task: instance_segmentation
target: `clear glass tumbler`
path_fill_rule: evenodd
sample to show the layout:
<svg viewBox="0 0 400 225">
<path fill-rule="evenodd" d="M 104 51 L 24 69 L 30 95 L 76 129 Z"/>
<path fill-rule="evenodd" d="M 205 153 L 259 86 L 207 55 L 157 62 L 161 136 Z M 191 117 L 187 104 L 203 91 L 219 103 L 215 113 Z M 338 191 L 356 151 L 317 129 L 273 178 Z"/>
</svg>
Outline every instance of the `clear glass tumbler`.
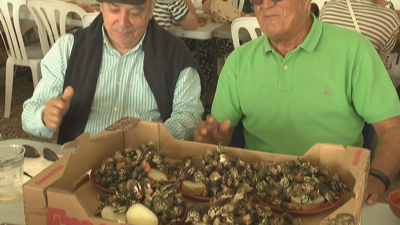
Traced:
<svg viewBox="0 0 400 225">
<path fill-rule="evenodd" d="M 23 195 L 23 191 L 22 187 L 23 185 L 24 159 L 25 148 L 21 145 L 2 145 L 0 142 L 0 202 L 12 202 L 17 201 L 21 199 Z"/>
</svg>

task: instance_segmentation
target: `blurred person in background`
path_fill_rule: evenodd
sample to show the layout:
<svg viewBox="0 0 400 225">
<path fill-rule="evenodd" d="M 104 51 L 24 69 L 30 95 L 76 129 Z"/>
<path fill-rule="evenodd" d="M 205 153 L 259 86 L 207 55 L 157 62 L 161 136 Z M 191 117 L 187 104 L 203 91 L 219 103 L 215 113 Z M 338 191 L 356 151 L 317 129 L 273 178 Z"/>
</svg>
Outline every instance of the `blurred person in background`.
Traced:
<svg viewBox="0 0 400 225">
<path fill-rule="evenodd" d="M 171 25 L 174 21 L 180 25 L 183 29 L 188 30 L 195 30 L 198 26 L 198 21 L 195 9 L 192 0 L 155 0 L 155 6 L 153 14 L 154 18 L 161 27 L 168 30 Z"/>
<path fill-rule="evenodd" d="M 211 0 L 207 0 L 203 1 L 199 0 L 156 0 L 154 12 L 154 18 L 159 24 L 159 25 L 168 30 L 172 24 L 176 23 L 184 29 L 189 30 L 197 29 L 198 23 L 197 16 L 195 5 L 198 10 L 203 10 L 210 18 L 211 13 L 210 8 Z M 212 40 L 198 40 L 183 38 L 184 41 L 193 55 L 197 54 L 195 51 L 195 41 L 200 41 L 200 48 L 199 66 L 205 77 L 205 81 L 204 85 L 206 94 L 203 100 L 205 115 L 211 113 L 211 106 L 218 79 L 214 73 L 214 68 Z M 216 38 L 217 58 L 225 57 L 234 49 L 232 41 L 233 40 Z"/>
</svg>

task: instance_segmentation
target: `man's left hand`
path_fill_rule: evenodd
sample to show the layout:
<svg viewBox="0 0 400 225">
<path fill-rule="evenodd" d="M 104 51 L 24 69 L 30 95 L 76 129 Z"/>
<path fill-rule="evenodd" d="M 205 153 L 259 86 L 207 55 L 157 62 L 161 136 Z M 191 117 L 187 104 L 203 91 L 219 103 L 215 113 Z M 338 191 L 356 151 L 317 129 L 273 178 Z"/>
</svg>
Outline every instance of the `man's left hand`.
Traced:
<svg viewBox="0 0 400 225">
<path fill-rule="evenodd" d="M 379 179 L 373 176 L 369 175 L 367 186 L 367 189 L 366 202 L 368 205 L 372 205 L 376 203 L 382 197 L 385 192 L 385 184 Z"/>
</svg>

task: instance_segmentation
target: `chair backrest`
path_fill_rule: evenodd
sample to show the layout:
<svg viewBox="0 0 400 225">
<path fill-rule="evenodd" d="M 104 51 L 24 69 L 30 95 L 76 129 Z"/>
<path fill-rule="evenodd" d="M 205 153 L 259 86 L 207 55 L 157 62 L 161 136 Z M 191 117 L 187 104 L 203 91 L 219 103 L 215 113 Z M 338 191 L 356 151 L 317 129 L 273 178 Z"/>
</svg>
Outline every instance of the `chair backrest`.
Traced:
<svg viewBox="0 0 400 225">
<path fill-rule="evenodd" d="M 29 0 L 27 4 L 36 22 L 39 29 L 39 35 L 41 43 L 43 54 L 46 54 L 51 47 L 57 41 L 59 37 L 65 35 L 67 32 L 67 22 L 72 19 L 66 17 L 70 13 L 75 13 L 80 17 L 80 21 L 82 21 L 83 16 L 86 12 L 84 9 L 77 5 L 65 2 L 60 1 L 46 0 Z M 81 23 L 78 25 L 82 26 Z"/>
<path fill-rule="evenodd" d="M 22 65 L 28 65 L 28 59 L 25 46 L 22 35 L 21 30 L 19 16 L 20 18 L 20 10 L 22 6 L 26 5 L 26 0 L 0 0 L 0 21 L 5 33 L 5 37 L 1 36 L 5 45 L 8 55 L 13 58 L 15 64 Z M 17 19 L 11 19 L 13 18 L 19 18 Z"/>
<path fill-rule="evenodd" d="M 239 33 L 241 28 L 243 28 L 247 30 L 250 35 L 251 40 L 257 39 L 259 35 L 258 35 L 256 30 L 260 30 L 260 27 L 256 17 L 242 17 L 233 21 L 231 25 L 232 38 L 234 47 L 235 49 L 239 47 L 240 45 L 240 37 Z"/>
<path fill-rule="evenodd" d="M 92 22 L 99 14 L 100 13 L 87 13 L 85 14 L 84 14 L 82 18 L 83 22 L 83 28 L 88 27 Z"/>
<path fill-rule="evenodd" d="M 312 4 L 313 3 L 317 4 L 318 7 L 321 12 L 321 10 L 322 8 L 326 2 L 330 1 L 332 0 L 312 0 Z"/>
<path fill-rule="evenodd" d="M 236 8 L 241 12 L 242 12 L 244 4 L 244 1 L 246 0 L 228 0 L 228 4 L 231 5 Z"/>
<path fill-rule="evenodd" d="M 394 9 L 395 10 L 400 10 L 400 0 L 392 0 L 391 2 L 393 3 Z"/>
</svg>

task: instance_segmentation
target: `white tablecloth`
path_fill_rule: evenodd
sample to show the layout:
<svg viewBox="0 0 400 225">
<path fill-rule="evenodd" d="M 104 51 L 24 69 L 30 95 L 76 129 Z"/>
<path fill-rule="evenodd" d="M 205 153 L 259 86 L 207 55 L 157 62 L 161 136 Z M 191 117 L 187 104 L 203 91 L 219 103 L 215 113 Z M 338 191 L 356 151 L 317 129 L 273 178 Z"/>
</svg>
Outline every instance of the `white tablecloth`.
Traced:
<svg viewBox="0 0 400 225">
<path fill-rule="evenodd" d="M 215 29 L 223 25 L 224 24 L 219 23 L 215 23 L 208 20 L 206 25 L 197 27 L 195 30 L 185 30 L 181 27 L 180 26 L 172 25 L 169 30 L 170 32 L 176 36 L 183 38 L 187 38 L 201 40 L 207 40 L 213 38 L 213 33 Z"/>
</svg>

